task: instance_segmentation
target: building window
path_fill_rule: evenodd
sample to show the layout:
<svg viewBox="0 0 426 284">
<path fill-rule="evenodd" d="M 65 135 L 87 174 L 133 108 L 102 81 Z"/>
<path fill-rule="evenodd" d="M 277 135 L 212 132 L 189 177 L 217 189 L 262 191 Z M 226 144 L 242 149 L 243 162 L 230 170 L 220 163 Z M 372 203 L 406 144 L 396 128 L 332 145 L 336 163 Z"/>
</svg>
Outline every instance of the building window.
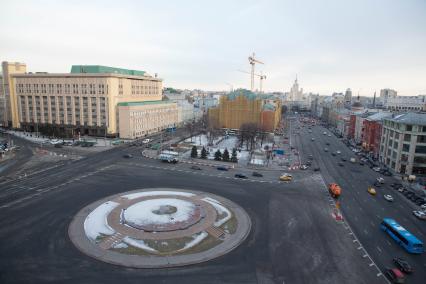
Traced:
<svg viewBox="0 0 426 284">
<path fill-rule="evenodd" d="M 412 125 L 406 125 L 406 131 L 412 131 Z"/>
<path fill-rule="evenodd" d="M 396 149 L 398 148 L 398 143 L 396 140 L 393 145 L 393 148 Z"/>
<path fill-rule="evenodd" d="M 419 163 L 426 164 L 426 156 L 414 156 L 414 163 Z"/>
<path fill-rule="evenodd" d="M 426 154 L 426 146 L 423 146 L 417 145 L 415 149 L 415 153 L 417 153 Z"/>
<path fill-rule="evenodd" d="M 409 144 L 403 144 L 402 149 L 403 152 L 409 152 L 410 146 Z"/>
<path fill-rule="evenodd" d="M 420 135 L 418 136 L 417 137 L 417 142 L 420 143 L 426 143 L 426 136 L 424 135 Z"/>
<path fill-rule="evenodd" d="M 410 141 L 411 139 L 411 135 L 409 134 L 404 134 L 404 141 Z"/>
</svg>

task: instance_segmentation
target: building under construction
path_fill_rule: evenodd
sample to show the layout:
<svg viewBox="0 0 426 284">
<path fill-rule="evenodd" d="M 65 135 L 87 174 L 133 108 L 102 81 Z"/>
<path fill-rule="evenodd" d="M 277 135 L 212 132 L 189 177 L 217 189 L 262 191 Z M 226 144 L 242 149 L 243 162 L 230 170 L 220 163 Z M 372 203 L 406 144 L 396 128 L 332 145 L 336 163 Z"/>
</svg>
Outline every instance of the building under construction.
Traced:
<svg viewBox="0 0 426 284">
<path fill-rule="evenodd" d="M 281 101 L 273 96 L 269 95 L 258 94 L 244 89 L 239 89 L 221 97 L 219 104 L 216 108 L 209 109 L 208 116 L 210 124 L 217 128 L 240 129 L 243 124 L 248 123 L 253 123 L 258 125 L 258 127 L 264 131 L 273 132 L 278 127 L 281 117 Z"/>
</svg>

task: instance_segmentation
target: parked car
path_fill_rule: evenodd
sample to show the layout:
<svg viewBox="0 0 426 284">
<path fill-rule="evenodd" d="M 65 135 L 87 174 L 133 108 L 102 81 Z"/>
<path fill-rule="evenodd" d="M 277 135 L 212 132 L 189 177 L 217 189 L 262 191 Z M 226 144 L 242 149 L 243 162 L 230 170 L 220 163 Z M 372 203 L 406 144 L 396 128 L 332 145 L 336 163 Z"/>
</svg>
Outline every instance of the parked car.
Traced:
<svg viewBox="0 0 426 284">
<path fill-rule="evenodd" d="M 233 176 L 237 178 L 247 179 L 248 177 L 245 175 L 240 173 L 238 173 Z"/>
<path fill-rule="evenodd" d="M 376 179 L 378 183 L 384 184 L 385 180 L 383 179 L 385 178 L 379 177 Z"/>
<path fill-rule="evenodd" d="M 420 206 L 422 210 L 426 210 L 426 204 L 424 204 Z"/>
<path fill-rule="evenodd" d="M 311 141 L 315 141 L 315 137 L 314 139 L 312 136 Z"/>
<path fill-rule="evenodd" d="M 336 153 L 337 154 L 341 154 L 341 151 L 337 150 Z"/>
<path fill-rule="evenodd" d="M 346 160 L 347 159 L 343 157 L 342 156 L 341 161 L 345 162 Z"/>
<path fill-rule="evenodd" d="M 364 166 L 364 164 L 361 160 L 359 163 L 359 165 Z"/>
<path fill-rule="evenodd" d="M 386 277 L 387 277 L 394 283 L 404 283 L 405 281 L 405 277 L 404 275 L 399 269 L 395 268 L 387 268 L 385 272 Z"/>
<path fill-rule="evenodd" d="M 196 165 L 192 165 L 190 168 L 194 170 L 202 170 L 201 167 L 200 167 Z"/>
<path fill-rule="evenodd" d="M 263 174 L 260 173 L 255 171 L 252 173 L 252 176 L 259 177 L 263 177 Z"/>
<path fill-rule="evenodd" d="M 124 154 L 123 157 L 126 158 L 132 158 L 134 157 L 130 154 Z"/>
<path fill-rule="evenodd" d="M 224 171 L 228 171 L 228 168 L 223 166 L 219 166 L 218 165 L 217 170 Z"/>
<path fill-rule="evenodd" d="M 150 143 L 148 142 L 152 141 L 148 138 L 145 139 L 141 142 L 144 144 Z"/>
<path fill-rule="evenodd" d="M 340 162 L 337 164 L 341 167 L 345 166 L 344 165 L 344 163 Z"/>
<path fill-rule="evenodd" d="M 426 220 L 426 213 L 422 211 L 413 211 L 413 213 L 418 219 L 422 220 Z"/>
<path fill-rule="evenodd" d="M 324 151 L 327 152 L 328 152 L 328 148 L 324 148 Z"/>
<path fill-rule="evenodd" d="M 383 175 L 388 176 L 392 176 L 393 174 L 389 171 L 384 171 Z"/>
<path fill-rule="evenodd" d="M 334 152 L 330 153 L 333 155 L 331 156 L 336 156 L 336 153 Z"/>
<path fill-rule="evenodd" d="M 402 258 L 398 257 L 397 257 L 393 259 L 393 261 L 398 268 L 403 272 L 408 274 L 413 272 L 413 268 L 411 266 L 407 261 Z"/>
<path fill-rule="evenodd" d="M 393 202 L 393 200 L 394 200 L 392 196 L 388 194 L 385 194 L 384 196 L 385 200 L 390 201 L 388 202 Z"/>
<path fill-rule="evenodd" d="M 331 144 L 328 142 L 326 142 L 326 145 L 329 146 Z"/>
<path fill-rule="evenodd" d="M 307 165 L 303 165 L 299 168 L 302 170 L 304 170 L 308 169 L 308 166 Z"/>
<path fill-rule="evenodd" d="M 316 167 L 315 166 L 314 171 L 320 171 L 320 167 Z"/>
<path fill-rule="evenodd" d="M 309 160 L 313 160 L 313 155 L 309 155 L 308 158 Z"/>
<path fill-rule="evenodd" d="M 372 169 L 377 172 L 381 171 L 380 170 L 380 167 L 373 167 Z"/>
</svg>

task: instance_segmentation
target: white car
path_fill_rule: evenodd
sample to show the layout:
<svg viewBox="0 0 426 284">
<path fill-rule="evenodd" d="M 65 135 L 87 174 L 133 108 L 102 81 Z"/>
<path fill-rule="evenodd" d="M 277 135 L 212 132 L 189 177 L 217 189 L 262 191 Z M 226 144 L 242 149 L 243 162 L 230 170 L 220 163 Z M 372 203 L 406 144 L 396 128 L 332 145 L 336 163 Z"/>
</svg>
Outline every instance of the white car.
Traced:
<svg viewBox="0 0 426 284">
<path fill-rule="evenodd" d="M 388 194 L 385 194 L 384 197 L 387 201 L 392 202 L 394 201 L 392 200 L 394 200 L 392 196 Z"/>
<path fill-rule="evenodd" d="M 303 165 L 299 168 L 303 170 L 304 170 L 308 169 L 308 166 L 307 165 Z"/>
<path fill-rule="evenodd" d="M 315 141 L 315 138 L 311 138 L 312 141 Z"/>
<path fill-rule="evenodd" d="M 339 151 L 336 151 L 336 154 L 341 154 L 341 151 L 337 150 Z"/>
<path fill-rule="evenodd" d="M 385 180 L 383 179 L 385 178 L 379 177 L 375 180 L 378 180 L 376 181 L 382 184 L 384 184 Z"/>
<path fill-rule="evenodd" d="M 418 218 L 422 220 L 426 220 L 426 213 L 421 211 L 413 211 L 413 214 Z"/>
<path fill-rule="evenodd" d="M 331 134 L 328 134 L 328 137 L 331 137 Z"/>
<path fill-rule="evenodd" d="M 426 209 L 426 204 L 424 204 L 420 206 L 423 211 L 425 211 Z"/>
<path fill-rule="evenodd" d="M 146 144 L 150 142 L 151 140 L 147 138 L 148 139 L 145 139 L 141 142 L 145 144 Z"/>
<path fill-rule="evenodd" d="M 324 132 L 323 131 L 323 135 L 326 135 L 328 133 Z"/>
<path fill-rule="evenodd" d="M 374 167 L 372 168 L 375 172 L 379 172 L 380 171 L 380 167 Z"/>
</svg>

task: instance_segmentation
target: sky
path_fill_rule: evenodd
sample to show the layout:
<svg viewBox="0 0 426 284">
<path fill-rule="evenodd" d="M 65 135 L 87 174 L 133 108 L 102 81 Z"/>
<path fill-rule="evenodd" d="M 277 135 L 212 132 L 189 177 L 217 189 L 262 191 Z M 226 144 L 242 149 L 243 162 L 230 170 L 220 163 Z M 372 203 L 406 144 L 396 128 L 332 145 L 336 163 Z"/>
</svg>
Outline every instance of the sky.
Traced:
<svg viewBox="0 0 426 284">
<path fill-rule="evenodd" d="M 229 90 L 231 84 L 233 88 L 250 88 L 250 75 L 237 70 L 250 71 L 248 56 L 254 52 L 265 65 L 256 65 L 256 73 L 265 73 L 264 90 L 284 92 L 289 91 L 296 77 L 304 91 L 328 95 L 351 88 L 354 94 L 370 96 L 384 88 L 396 89 L 399 95 L 411 95 L 426 94 L 426 0 L 333 0 L 221 1 L 182 0 L 178 1 L 50 1 L 0 0 L 0 61 L 26 62 L 28 71 L 64 72 L 69 72 L 72 64 L 102 65 L 141 70 L 153 75 L 157 73 L 164 81 L 164 86 L 184 89 Z M 257 89 L 260 81 L 255 79 Z"/>
</svg>

